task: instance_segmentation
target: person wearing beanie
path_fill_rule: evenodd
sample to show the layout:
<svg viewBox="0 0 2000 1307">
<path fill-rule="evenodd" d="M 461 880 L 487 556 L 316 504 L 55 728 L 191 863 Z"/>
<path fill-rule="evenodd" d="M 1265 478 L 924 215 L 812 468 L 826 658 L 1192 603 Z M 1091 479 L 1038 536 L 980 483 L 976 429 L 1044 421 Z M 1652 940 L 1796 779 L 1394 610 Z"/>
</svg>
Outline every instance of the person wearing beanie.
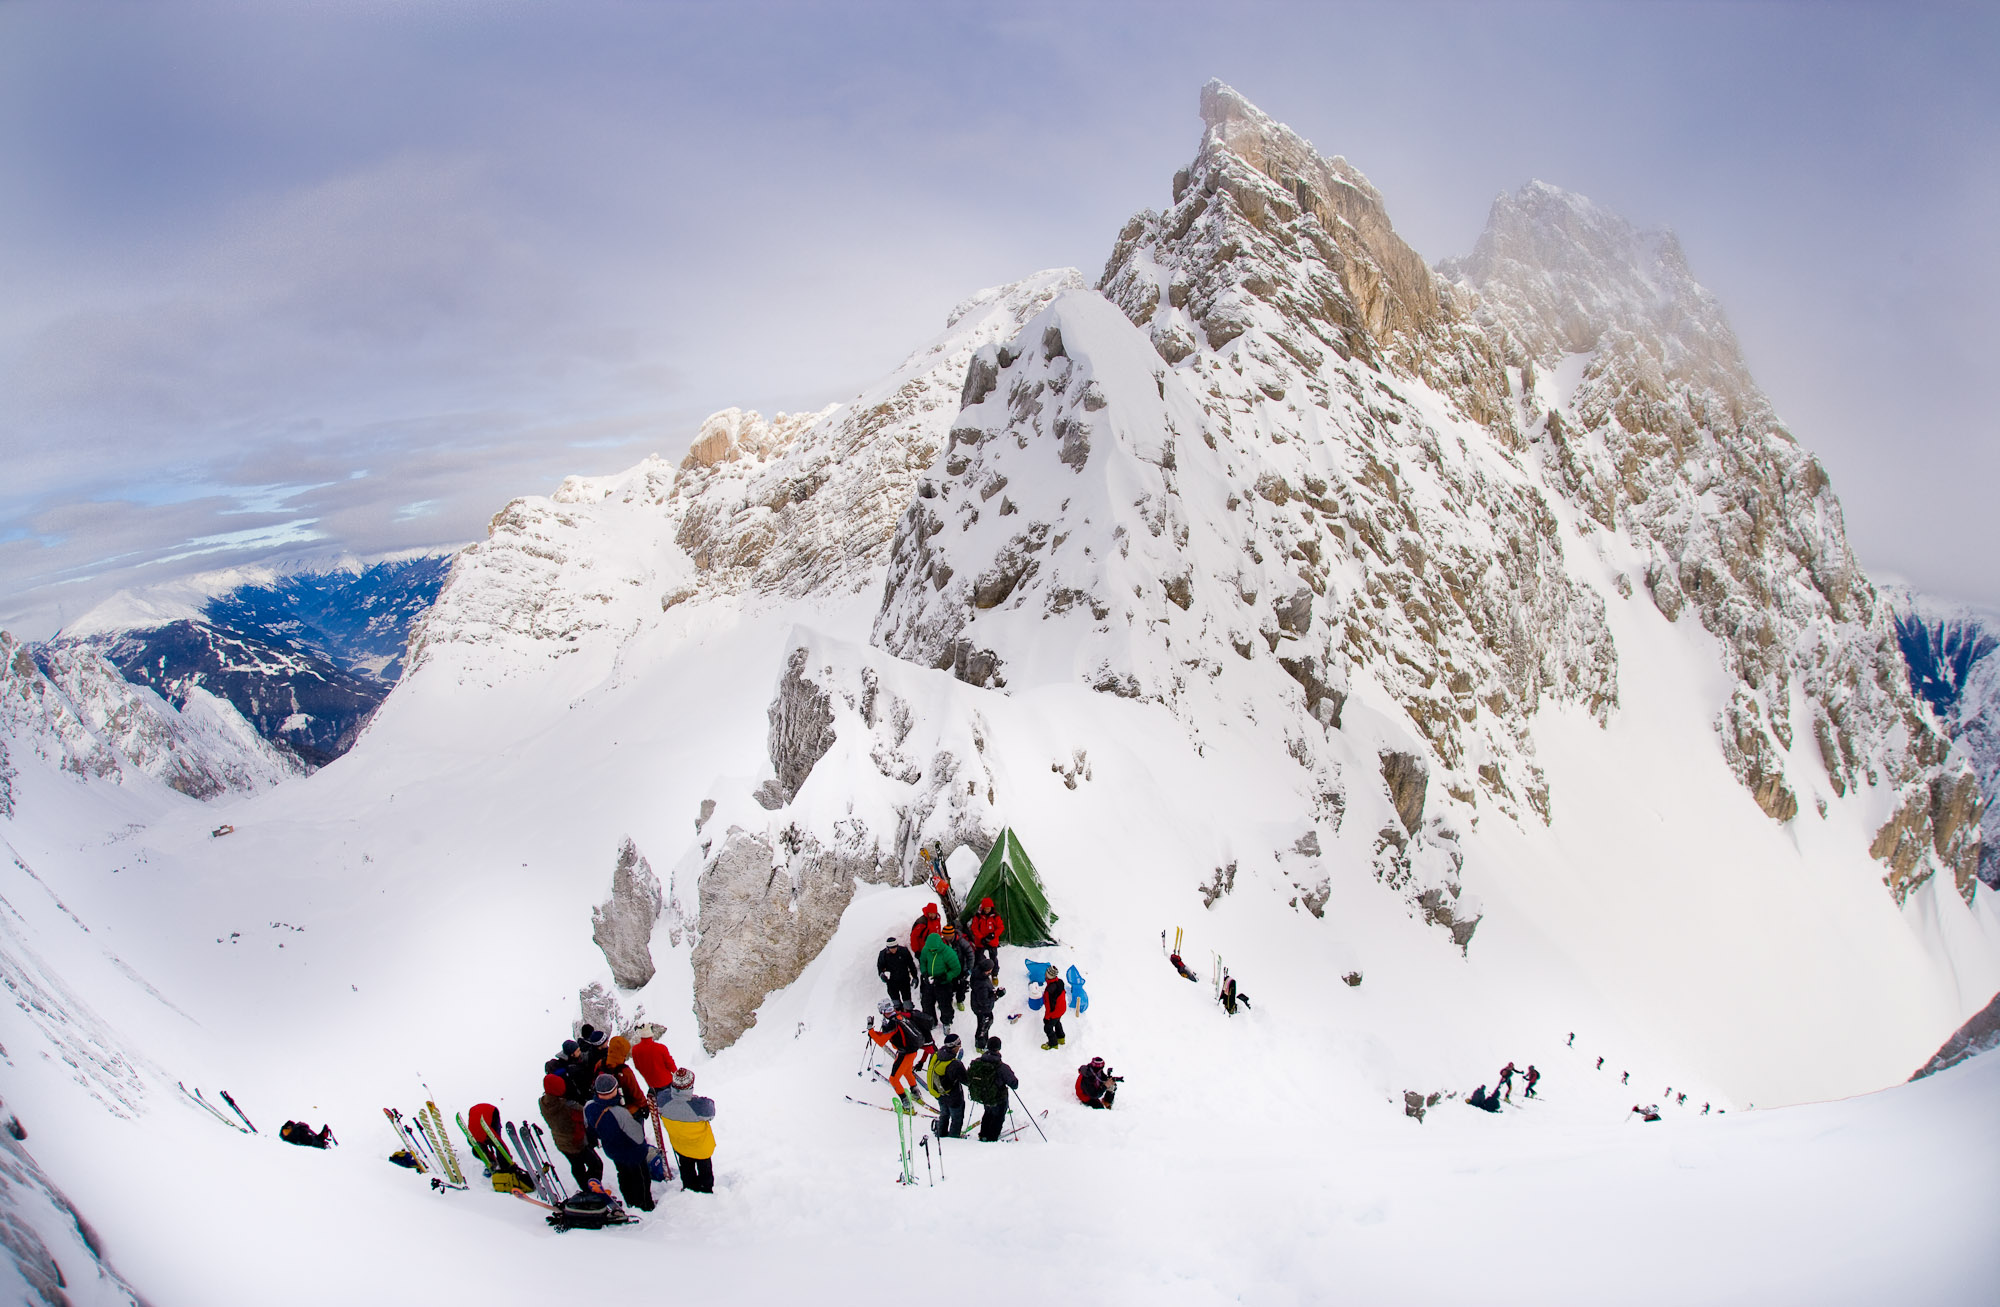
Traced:
<svg viewBox="0 0 2000 1307">
<path fill-rule="evenodd" d="M 908 1006 L 911 998 L 911 985 L 917 974 L 917 966 L 914 954 L 895 937 L 890 935 L 883 950 L 878 953 L 877 964 L 878 976 L 885 984 L 889 998 L 900 1006 Z"/>
<path fill-rule="evenodd" d="M 1052 1050 L 1062 1046 L 1065 1038 L 1061 1019 L 1066 1011 L 1067 1002 L 1064 984 L 1056 967 L 1051 965 L 1046 968 L 1044 991 L 1042 997 L 1043 1022 L 1046 1040 L 1042 1047 L 1046 1050 Z"/>
<path fill-rule="evenodd" d="M 1109 1109 L 1113 1107 L 1117 1085 L 1124 1078 L 1115 1076 L 1102 1057 L 1096 1057 L 1080 1068 L 1074 1090 L 1079 1101 L 1087 1106 L 1098 1109 Z"/>
<path fill-rule="evenodd" d="M 966 922 L 966 934 L 969 942 L 986 965 L 998 968 L 997 950 L 1005 931 L 1005 923 L 990 897 L 984 897 Z"/>
<path fill-rule="evenodd" d="M 919 956 L 921 1010 L 938 1026 L 949 1032 L 953 1014 L 952 997 L 963 968 L 958 952 L 954 944 L 955 934 L 948 924 L 927 939 Z"/>
<path fill-rule="evenodd" d="M 660 1116 L 672 1148 L 679 1162 L 683 1191 L 712 1194 L 714 1181 L 712 1163 L 715 1141 L 710 1123 L 715 1115 L 715 1105 L 711 1099 L 693 1094 L 694 1072 L 684 1065 L 675 1071 L 670 1095 L 661 1106 Z"/>
<path fill-rule="evenodd" d="M 601 1071 L 614 1077 L 618 1083 L 623 1105 L 642 1121 L 650 1110 L 650 1100 L 641 1090 L 639 1082 L 630 1063 L 631 1044 L 625 1036 L 616 1036 L 608 1040 Z"/>
<path fill-rule="evenodd" d="M 640 1037 L 638 1042 L 632 1046 L 631 1062 L 645 1082 L 656 1105 L 664 1094 L 670 1091 L 677 1065 L 669 1049 L 660 1041 L 665 1032 L 664 1028 L 656 1023 L 638 1025 L 632 1032 Z"/>
<path fill-rule="evenodd" d="M 569 1097 L 569 1083 L 562 1074 L 550 1073 L 545 1075 L 538 1105 L 549 1132 L 549 1140 L 567 1162 L 579 1189 L 585 1188 L 590 1181 L 602 1180 L 603 1163 L 596 1150 L 588 1141 L 583 1108 Z"/>
<path fill-rule="evenodd" d="M 963 1138 L 965 1103 L 964 1087 L 966 1071 L 958 1035 L 949 1034 L 929 1062 L 926 1073 L 927 1086 L 938 1107 L 938 1115 L 932 1124 L 933 1132 L 942 1137 Z"/>
<path fill-rule="evenodd" d="M 650 1146 L 640 1123 L 620 1100 L 621 1086 L 613 1074 L 603 1073 L 594 1082 L 594 1096 L 584 1109 L 586 1137 L 592 1144 L 603 1148 L 616 1170 L 620 1192 L 627 1205 L 642 1211 L 654 1210 L 649 1165 Z"/>
<path fill-rule="evenodd" d="M 922 914 L 916 920 L 912 927 L 909 940 L 909 946 L 914 956 L 921 958 L 927 940 L 943 926 L 937 903 L 925 904 Z"/>
<path fill-rule="evenodd" d="M 974 953 L 964 934 L 948 923 L 940 934 L 953 948 L 960 962 L 960 969 L 954 984 L 952 996 L 958 1011 L 965 1010 L 974 961 Z"/>
<path fill-rule="evenodd" d="M 1001 1039 L 995 1035 L 986 1041 L 985 1050 L 967 1070 L 966 1087 L 971 1099 L 982 1106 L 982 1116 L 978 1138 L 984 1142 L 998 1142 L 1007 1113 L 1009 1092 L 1018 1088 L 1018 1078 L 1001 1058 Z"/>
</svg>

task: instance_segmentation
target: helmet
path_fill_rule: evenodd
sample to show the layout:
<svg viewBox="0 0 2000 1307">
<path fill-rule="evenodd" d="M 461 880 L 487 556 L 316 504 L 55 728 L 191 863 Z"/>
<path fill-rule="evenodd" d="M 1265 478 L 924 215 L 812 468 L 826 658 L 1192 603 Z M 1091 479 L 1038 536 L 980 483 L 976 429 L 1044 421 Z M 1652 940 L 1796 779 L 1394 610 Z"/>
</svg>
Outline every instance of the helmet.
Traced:
<svg viewBox="0 0 2000 1307">
<path fill-rule="evenodd" d="M 683 1066 L 676 1069 L 672 1082 L 675 1089 L 690 1089 L 694 1083 L 695 1075 L 691 1068 Z"/>
<path fill-rule="evenodd" d="M 892 1015 L 895 1009 L 894 1004 L 891 999 L 885 998 L 878 1003 L 877 1008 L 878 1013 L 885 1016 Z"/>
<path fill-rule="evenodd" d="M 615 1077 L 607 1073 L 597 1075 L 593 1086 L 595 1094 L 600 1097 L 617 1094 L 619 1086 Z"/>
<path fill-rule="evenodd" d="M 562 1076 L 551 1073 L 544 1076 L 543 1087 L 545 1093 L 554 1096 L 562 1096 L 567 1090 L 568 1086 Z"/>
</svg>

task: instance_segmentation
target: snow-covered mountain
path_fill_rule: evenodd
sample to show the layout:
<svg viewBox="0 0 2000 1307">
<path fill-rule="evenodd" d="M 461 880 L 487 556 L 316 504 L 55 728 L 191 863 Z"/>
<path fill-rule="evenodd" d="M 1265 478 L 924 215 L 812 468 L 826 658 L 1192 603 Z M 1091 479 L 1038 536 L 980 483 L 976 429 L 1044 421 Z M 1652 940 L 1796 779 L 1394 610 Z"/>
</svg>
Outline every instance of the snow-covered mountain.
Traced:
<svg viewBox="0 0 2000 1307">
<path fill-rule="evenodd" d="M 374 710 L 400 677 L 410 628 L 435 599 L 451 563 L 449 554 L 422 553 L 366 562 L 351 560 L 291 569 L 247 568 L 195 576 L 153 590 L 120 593 L 69 625 L 49 644 L 49 649 L 101 655 L 136 686 L 148 687 L 183 712 L 206 697 L 225 700 L 270 744 L 294 761 L 294 770 L 321 766 L 349 750 Z"/>
<path fill-rule="evenodd" d="M 1986 885 L 2000 889 L 2000 805 L 1993 800 L 2000 795 L 2000 656 L 2000 620 L 1979 611 L 1914 593 L 1906 587 L 1894 586 L 1883 589 L 1895 613 L 1896 627 L 1914 691 L 1930 705 L 1953 742 L 1954 749 L 1973 768 L 1986 801 L 1982 819 L 1983 836 L 1979 874 Z"/>
<path fill-rule="evenodd" d="M 716 414 L 673 456 L 506 505 L 411 631 L 408 670 L 339 765 L 231 804 L 232 833 L 118 752 L 113 720 L 10 653 L 0 966 L 27 1002 L 0 1011 L 0 1041 L 40 1165 L 96 1224 L 119 1271 L 160 1301 L 268 1302 L 271 1282 L 228 1251 L 282 1246 L 301 1229 L 344 1251 L 284 1288 L 296 1301 L 433 1300 L 440 1265 L 489 1297 L 574 1292 L 575 1251 L 512 1199 L 446 1194 L 384 1163 L 383 1106 L 488 1101 L 530 1119 L 542 1061 L 583 1012 L 618 1027 L 650 1017 L 720 1105 L 719 1192 L 591 1245 L 609 1283 L 673 1262 L 681 1292 L 862 1301 L 881 1284 L 834 1274 L 885 1228 L 934 1219 L 1037 1254 L 968 1299 L 1059 1291 L 1164 1301 L 1974 1301 L 1993 1281 L 1990 1056 L 1857 1101 L 1764 1110 L 1897 1086 L 2000 990 L 2000 912 L 1977 882 L 1979 781 L 1908 681 L 1889 607 L 1848 555 L 1833 489 L 1757 393 L 1721 315 L 1671 243 L 1540 184 L 1501 199 L 1473 256 L 1432 268 L 1400 239 L 1367 179 L 1212 83 L 1197 152 L 1164 208 L 1126 223 L 1096 284 L 1058 270 L 975 296 L 883 382 L 809 415 Z M 917 1195 L 890 1183 L 895 1141 L 862 1057 L 876 951 L 931 898 L 915 877 L 921 846 L 944 849 L 959 893 L 1005 824 L 1030 851 L 1060 918 L 1057 946 L 1003 950 L 1001 1036 L 1051 1142 L 949 1147 L 950 1178 Z M 228 1087 L 257 1119 L 329 1119 L 349 1146 L 324 1156 L 232 1132 L 175 1085 Z M 1091 995 L 1062 1050 L 1037 1049 L 1025 964 L 1077 966 Z M 1540 1095 L 1492 1118 L 1454 1102 L 1509 1060 L 1547 1072 Z M 1254 1004 L 1231 1018 L 1162 957 L 1177 927 L 1196 971 L 1231 969 Z M 1113 1114 L 1075 1107 L 1075 1063 L 1101 1053 L 1130 1079 Z M 172 1205 L 119 1174 L 176 1175 Z"/>
</svg>

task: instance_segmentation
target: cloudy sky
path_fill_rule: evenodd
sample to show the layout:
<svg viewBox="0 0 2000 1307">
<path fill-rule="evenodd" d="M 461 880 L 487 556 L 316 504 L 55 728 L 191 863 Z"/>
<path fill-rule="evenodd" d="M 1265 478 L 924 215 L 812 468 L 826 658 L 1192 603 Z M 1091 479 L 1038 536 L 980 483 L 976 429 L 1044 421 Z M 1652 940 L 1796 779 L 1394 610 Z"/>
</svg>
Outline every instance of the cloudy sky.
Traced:
<svg viewBox="0 0 2000 1307">
<path fill-rule="evenodd" d="M 1990 391 L 2000 344 L 2000 85 L 1996 9 L 1902 4 L 856 5 L 449 3 L 46 5 L 0 1 L 0 625 L 42 637 L 115 589 L 246 562 L 341 551 L 364 555 L 474 539 L 508 498 L 683 449 L 702 416 L 716 408 L 816 409 L 889 369 L 972 290 L 1054 265 L 1097 271 L 1128 214 L 1159 205 L 1198 141 L 1197 89 L 1215 75 L 1376 181 L 1401 232 L 1430 260 L 1468 251 L 1496 193 L 1539 177 L 1681 236 L 1696 275 L 1720 296 L 1778 409 L 1831 470 L 1863 561 L 1935 592 L 2000 608 L 1987 508 L 2000 484 L 2000 425 Z"/>
</svg>

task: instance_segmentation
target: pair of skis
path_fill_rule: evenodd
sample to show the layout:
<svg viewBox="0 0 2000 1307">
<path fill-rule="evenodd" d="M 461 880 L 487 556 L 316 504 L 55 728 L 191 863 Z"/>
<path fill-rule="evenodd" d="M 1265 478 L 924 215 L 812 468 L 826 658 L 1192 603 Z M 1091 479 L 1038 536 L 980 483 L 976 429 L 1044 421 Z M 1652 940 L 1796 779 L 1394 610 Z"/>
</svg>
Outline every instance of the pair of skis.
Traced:
<svg viewBox="0 0 2000 1307">
<path fill-rule="evenodd" d="M 205 1098 L 198 1088 L 192 1092 L 181 1082 L 177 1082 L 177 1087 L 184 1096 L 207 1111 L 223 1124 L 241 1133 L 257 1134 L 257 1130 L 226 1090 L 220 1092 L 220 1096 L 241 1121 L 241 1126 L 231 1120 Z"/>
</svg>

